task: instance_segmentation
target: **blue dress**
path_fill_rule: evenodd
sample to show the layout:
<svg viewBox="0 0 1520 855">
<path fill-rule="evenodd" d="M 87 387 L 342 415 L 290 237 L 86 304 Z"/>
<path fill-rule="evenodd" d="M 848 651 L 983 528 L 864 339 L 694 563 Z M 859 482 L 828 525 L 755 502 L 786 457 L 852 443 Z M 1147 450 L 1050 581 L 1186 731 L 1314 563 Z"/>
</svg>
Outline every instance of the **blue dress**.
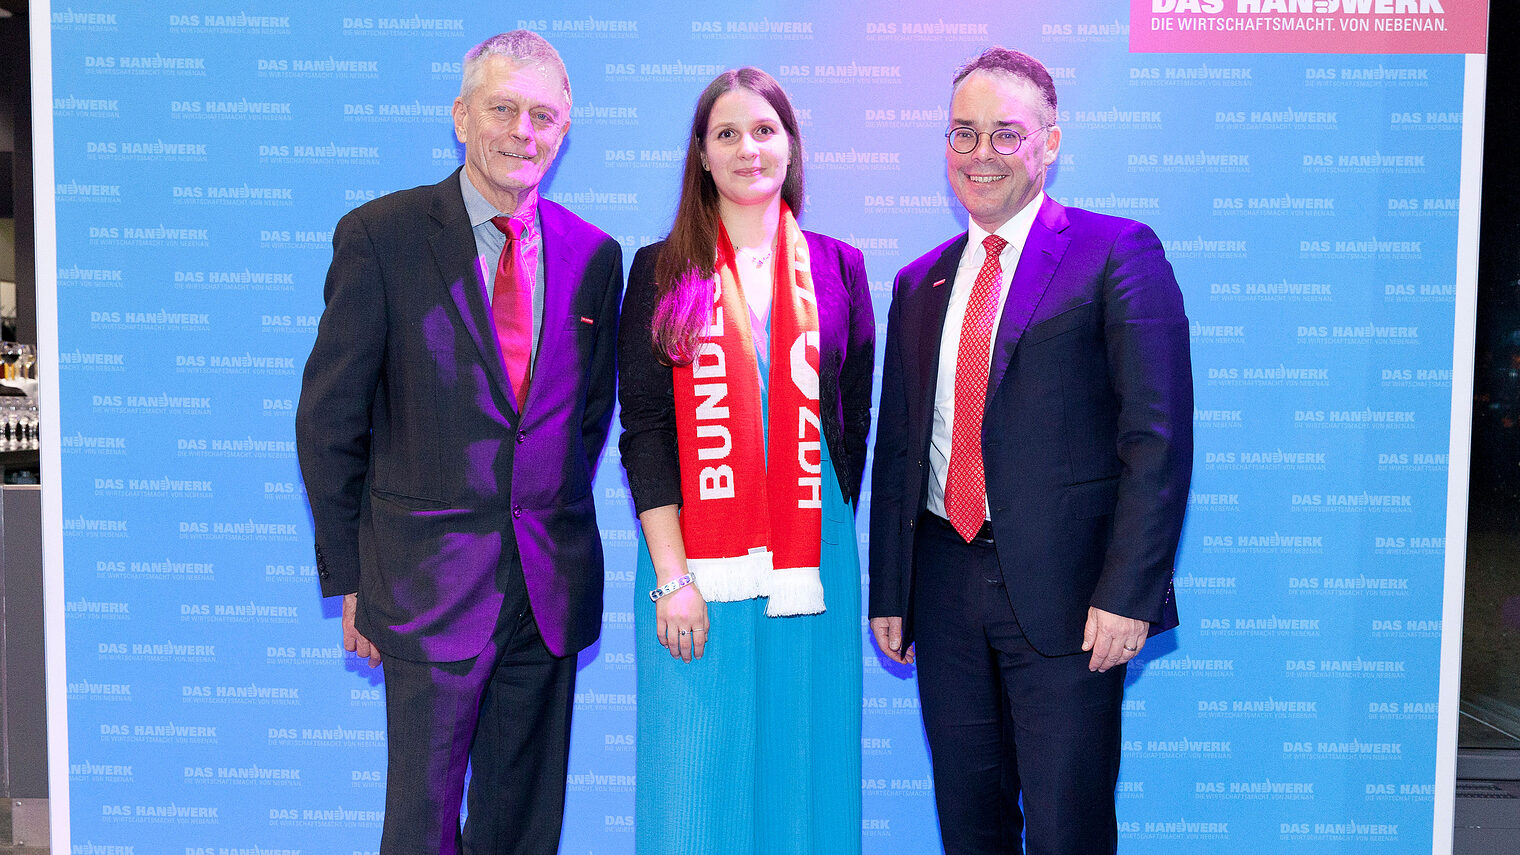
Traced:
<svg viewBox="0 0 1520 855">
<path fill-rule="evenodd" d="M 640 855 L 847 855 L 860 852 L 862 661 L 859 559 L 852 510 L 843 498 L 826 443 L 822 443 L 823 486 L 820 570 L 827 609 L 821 614 L 767 619 L 765 599 L 707 603 L 710 631 L 703 658 L 686 663 L 672 656 L 655 638 L 655 604 L 639 595 L 635 607 L 638 706 L 637 723 L 636 852 Z M 634 590 L 644 593 L 657 585 L 651 558 L 641 533 Z M 769 375 L 762 355 L 760 374 Z"/>
</svg>

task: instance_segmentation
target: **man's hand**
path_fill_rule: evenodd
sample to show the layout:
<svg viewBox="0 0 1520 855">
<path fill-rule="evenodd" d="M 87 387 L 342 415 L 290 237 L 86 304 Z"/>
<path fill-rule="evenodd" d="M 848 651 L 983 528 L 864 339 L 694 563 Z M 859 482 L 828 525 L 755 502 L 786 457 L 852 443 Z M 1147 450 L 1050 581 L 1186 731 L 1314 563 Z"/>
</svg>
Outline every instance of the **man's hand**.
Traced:
<svg viewBox="0 0 1520 855">
<path fill-rule="evenodd" d="M 1092 651 L 1089 671 L 1104 672 L 1133 658 L 1145 644 L 1149 626 L 1148 622 L 1125 617 L 1090 606 L 1084 632 L 1082 651 Z"/>
<path fill-rule="evenodd" d="M 912 664 L 914 660 L 914 651 L 911 645 L 906 649 L 902 649 L 903 625 L 903 617 L 871 617 L 870 626 L 878 648 L 889 658 L 901 664 Z"/>
<path fill-rule="evenodd" d="M 379 649 L 355 629 L 355 618 L 357 607 L 357 593 L 351 593 L 344 596 L 342 614 L 343 645 L 345 650 L 357 653 L 360 658 L 368 658 L 371 668 L 380 665 L 381 655 Z"/>
</svg>

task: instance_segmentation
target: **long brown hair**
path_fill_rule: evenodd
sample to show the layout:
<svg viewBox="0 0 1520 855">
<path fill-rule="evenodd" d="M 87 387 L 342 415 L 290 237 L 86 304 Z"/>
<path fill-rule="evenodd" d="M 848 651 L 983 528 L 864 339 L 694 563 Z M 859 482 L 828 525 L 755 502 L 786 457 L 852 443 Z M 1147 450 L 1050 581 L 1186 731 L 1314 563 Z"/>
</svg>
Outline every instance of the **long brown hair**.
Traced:
<svg viewBox="0 0 1520 855">
<path fill-rule="evenodd" d="M 700 343 L 702 332 L 711 322 L 712 288 L 719 221 L 719 195 L 711 174 L 702 168 L 703 144 L 714 105 L 723 94 L 738 89 L 750 90 L 765 99 L 775 110 L 788 137 L 790 162 L 780 195 L 795 216 L 801 216 L 803 197 L 803 156 L 799 128 L 791 102 L 776 80 L 759 68 L 745 67 L 723 72 L 709 84 L 698 99 L 689 136 L 680 197 L 673 225 L 654 267 L 658 299 L 651 325 L 652 346 L 663 362 L 673 365 L 690 364 Z"/>
</svg>

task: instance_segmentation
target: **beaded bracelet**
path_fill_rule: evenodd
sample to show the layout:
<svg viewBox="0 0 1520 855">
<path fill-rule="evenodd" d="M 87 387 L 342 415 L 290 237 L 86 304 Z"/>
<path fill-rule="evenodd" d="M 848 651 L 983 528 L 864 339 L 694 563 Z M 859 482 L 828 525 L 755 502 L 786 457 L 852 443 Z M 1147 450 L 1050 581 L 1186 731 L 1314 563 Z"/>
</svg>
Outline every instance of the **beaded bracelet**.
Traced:
<svg viewBox="0 0 1520 855">
<path fill-rule="evenodd" d="M 691 574 L 687 573 L 649 592 L 650 601 L 657 601 L 661 598 L 689 585 L 693 584 L 695 580 Z"/>
</svg>

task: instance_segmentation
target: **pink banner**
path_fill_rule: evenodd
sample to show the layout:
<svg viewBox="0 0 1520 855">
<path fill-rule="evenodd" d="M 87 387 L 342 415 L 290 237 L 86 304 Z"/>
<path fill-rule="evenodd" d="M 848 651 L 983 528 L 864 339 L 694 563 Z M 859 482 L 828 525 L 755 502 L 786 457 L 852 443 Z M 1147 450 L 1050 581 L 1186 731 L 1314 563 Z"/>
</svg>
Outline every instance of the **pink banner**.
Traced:
<svg viewBox="0 0 1520 855">
<path fill-rule="evenodd" d="M 1131 0 L 1130 50 L 1137 53 L 1227 53 L 1456 54 L 1485 53 L 1488 0 Z"/>
</svg>

